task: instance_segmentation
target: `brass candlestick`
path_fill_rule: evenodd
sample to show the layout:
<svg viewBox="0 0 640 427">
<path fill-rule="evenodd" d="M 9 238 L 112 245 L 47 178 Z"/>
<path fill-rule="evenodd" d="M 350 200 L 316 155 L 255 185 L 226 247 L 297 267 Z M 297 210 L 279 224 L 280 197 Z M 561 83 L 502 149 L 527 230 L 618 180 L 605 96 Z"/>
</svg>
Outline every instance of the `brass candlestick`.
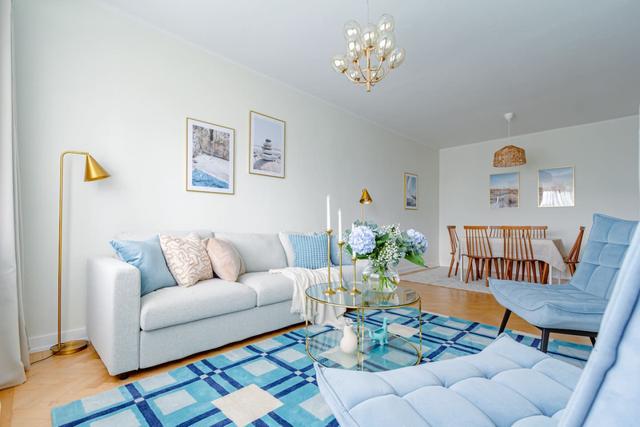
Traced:
<svg viewBox="0 0 640 427">
<path fill-rule="evenodd" d="M 326 229 L 327 239 L 327 257 L 328 279 L 327 288 L 324 292 L 325 295 L 333 295 L 336 293 L 332 286 L 331 275 L 331 259 L 330 255 L 331 245 L 331 239 L 332 229 Z"/>
<path fill-rule="evenodd" d="M 357 288 L 357 270 L 356 265 L 357 259 L 354 255 L 352 258 L 353 270 L 353 279 L 352 290 L 351 288 L 350 294 L 354 296 L 362 293 Z"/>
<path fill-rule="evenodd" d="M 343 247 L 345 243 L 344 241 L 339 241 L 338 244 L 339 249 L 340 253 L 339 272 L 339 287 L 335 290 L 339 292 L 345 292 L 349 290 L 343 286 Z"/>
</svg>

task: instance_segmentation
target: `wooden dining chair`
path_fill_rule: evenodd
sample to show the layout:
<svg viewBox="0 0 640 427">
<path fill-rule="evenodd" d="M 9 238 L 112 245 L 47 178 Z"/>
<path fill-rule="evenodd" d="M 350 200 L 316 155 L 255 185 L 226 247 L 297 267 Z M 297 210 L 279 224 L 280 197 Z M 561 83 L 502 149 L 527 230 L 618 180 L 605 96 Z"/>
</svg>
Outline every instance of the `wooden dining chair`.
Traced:
<svg viewBox="0 0 640 427">
<path fill-rule="evenodd" d="M 459 242 L 457 234 L 455 225 L 448 225 L 447 228 L 449 234 L 451 250 L 451 258 L 450 265 L 448 273 L 448 277 L 451 277 L 452 270 L 455 262 L 455 269 L 454 276 L 457 276 L 459 267 L 459 255 L 458 257 Z"/>
<path fill-rule="evenodd" d="M 506 279 L 531 282 L 541 282 L 545 274 L 544 269 L 535 257 L 531 240 L 532 226 L 502 226 L 503 231 L 504 253 L 502 268 L 502 277 Z"/>
<path fill-rule="evenodd" d="M 500 226 L 489 226 L 488 229 L 488 233 L 490 238 L 502 238 L 502 230 Z"/>
<path fill-rule="evenodd" d="M 580 225 L 578 235 L 568 255 L 563 259 L 566 265 L 572 277 L 576 271 L 577 265 L 579 262 L 579 258 L 585 227 Z"/>
<path fill-rule="evenodd" d="M 547 237 L 548 226 L 531 226 L 531 238 L 534 239 L 546 239 Z"/>
<path fill-rule="evenodd" d="M 493 257 L 491 246 L 488 235 L 488 226 L 464 226 L 466 242 L 466 255 L 469 260 L 467 272 L 465 278 L 467 284 L 471 275 L 473 280 L 480 280 L 483 276 L 488 287 L 488 279 L 491 274 L 492 266 L 492 262 L 494 263 L 496 272 L 500 278 L 499 273 L 498 259 Z M 475 275 L 472 273 L 475 265 Z"/>
</svg>

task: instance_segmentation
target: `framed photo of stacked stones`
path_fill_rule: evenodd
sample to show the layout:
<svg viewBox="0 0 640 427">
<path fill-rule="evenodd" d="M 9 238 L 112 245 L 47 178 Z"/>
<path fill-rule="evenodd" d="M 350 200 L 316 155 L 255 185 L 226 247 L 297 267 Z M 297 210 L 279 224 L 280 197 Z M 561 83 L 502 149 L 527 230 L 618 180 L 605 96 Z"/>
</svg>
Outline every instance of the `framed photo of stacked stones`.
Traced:
<svg viewBox="0 0 640 427">
<path fill-rule="evenodd" d="M 186 190 L 191 191 L 230 194 L 234 194 L 234 184 L 235 166 L 234 162 L 235 148 L 235 129 L 190 118 L 187 118 L 187 163 Z"/>
<path fill-rule="evenodd" d="M 263 114 L 254 111 L 250 111 L 250 139 L 249 162 L 249 173 L 280 178 L 285 178 L 285 153 L 286 123 L 279 119 Z"/>
</svg>

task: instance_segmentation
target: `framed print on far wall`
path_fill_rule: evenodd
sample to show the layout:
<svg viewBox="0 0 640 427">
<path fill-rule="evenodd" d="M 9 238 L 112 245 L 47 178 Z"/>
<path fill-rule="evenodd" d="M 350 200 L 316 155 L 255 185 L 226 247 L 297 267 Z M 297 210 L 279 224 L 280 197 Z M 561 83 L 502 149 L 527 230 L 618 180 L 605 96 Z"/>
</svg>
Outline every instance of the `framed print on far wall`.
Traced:
<svg viewBox="0 0 640 427">
<path fill-rule="evenodd" d="M 415 174 L 404 172 L 404 208 L 410 210 L 418 210 L 417 199 L 417 186 L 418 176 Z"/>
<path fill-rule="evenodd" d="M 519 171 L 510 173 L 494 174 L 490 175 L 490 204 L 491 208 L 515 208 L 519 207 Z"/>
<path fill-rule="evenodd" d="M 574 167 L 560 167 L 558 168 L 540 169 L 538 172 L 538 207 L 575 207 L 575 192 Z"/>
<path fill-rule="evenodd" d="M 191 191 L 228 194 L 234 194 L 234 182 L 235 166 L 234 162 L 235 148 L 235 129 L 193 119 L 187 117 L 187 175 L 186 190 Z"/>
<path fill-rule="evenodd" d="M 286 123 L 282 120 L 253 111 L 250 111 L 250 139 L 249 162 L 249 173 L 281 178 L 285 178 L 285 153 Z"/>
</svg>

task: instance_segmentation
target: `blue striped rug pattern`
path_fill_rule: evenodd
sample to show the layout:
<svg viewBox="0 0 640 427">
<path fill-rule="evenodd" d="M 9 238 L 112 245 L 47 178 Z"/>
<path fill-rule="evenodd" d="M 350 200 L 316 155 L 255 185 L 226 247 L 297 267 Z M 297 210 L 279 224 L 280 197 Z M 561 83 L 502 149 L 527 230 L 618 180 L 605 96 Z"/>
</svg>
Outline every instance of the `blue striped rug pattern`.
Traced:
<svg viewBox="0 0 640 427">
<path fill-rule="evenodd" d="M 278 426 L 338 426 L 319 393 L 312 362 L 305 352 L 305 328 L 296 330 L 178 368 L 168 372 L 147 378 L 52 409 L 52 425 L 57 426 L 127 427 L 140 426 L 225 426 L 229 425 Z M 496 327 L 466 320 L 427 313 L 422 314 L 423 363 L 477 353 L 492 342 L 498 332 Z M 418 310 L 410 308 L 381 311 L 373 310 L 366 313 L 366 325 L 371 328 L 380 327 L 383 318 L 415 329 L 418 325 Z M 549 355 L 580 366 L 584 364 L 591 350 L 589 346 L 554 340 L 549 345 Z M 538 346 L 539 338 L 509 332 L 516 340 L 530 346 Z M 314 333 L 322 333 L 330 328 L 322 328 Z M 417 343 L 418 335 L 410 338 Z"/>
</svg>

